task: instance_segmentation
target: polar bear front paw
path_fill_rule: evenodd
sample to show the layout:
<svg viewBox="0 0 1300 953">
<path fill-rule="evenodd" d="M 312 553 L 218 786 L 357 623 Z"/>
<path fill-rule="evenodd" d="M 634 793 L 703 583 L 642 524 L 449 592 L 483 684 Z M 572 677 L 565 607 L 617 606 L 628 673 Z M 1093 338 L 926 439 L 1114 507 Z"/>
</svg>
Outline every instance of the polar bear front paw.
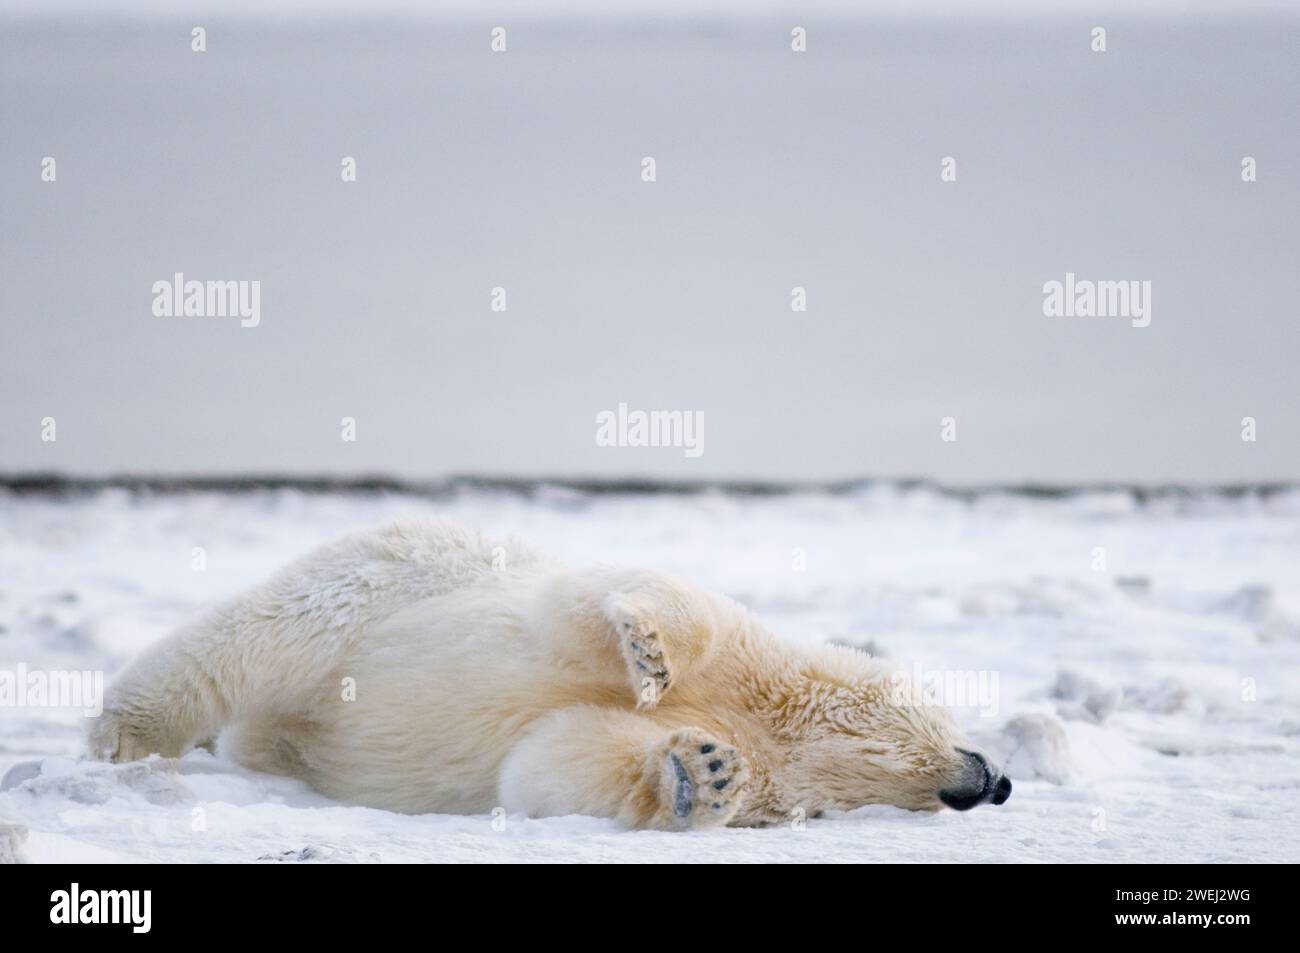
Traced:
<svg viewBox="0 0 1300 953">
<path fill-rule="evenodd" d="M 653 708 L 672 683 L 671 672 L 659 633 L 652 624 L 625 607 L 614 605 L 607 609 L 610 618 L 616 629 L 635 691 L 637 708 Z"/>
<path fill-rule="evenodd" d="M 88 731 L 87 746 L 91 757 L 101 761 L 118 762 L 131 761 L 147 756 L 150 752 L 140 750 L 140 746 L 124 728 L 120 720 L 113 713 L 105 711 L 90 726 Z"/>
<path fill-rule="evenodd" d="M 683 729 L 670 736 L 662 750 L 663 766 L 660 793 L 662 809 L 670 827 L 681 828 L 719 826 L 726 824 L 736 813 L 741 805 L 749 773 L 743 757 L 735 747 L 719 742 L 700 729 Z"/>
<path fill-rule="evenodd" d="M 132 724 L 131 719 L 119 711 L 107 707 L 89 726 L 87 740 L 88 753 L 94 759 L 119 763 L 142 760 L 154 753 L 160 753 L 166 756 L 179 756 L 180 748 L 152 736 Z"/>
</svg>

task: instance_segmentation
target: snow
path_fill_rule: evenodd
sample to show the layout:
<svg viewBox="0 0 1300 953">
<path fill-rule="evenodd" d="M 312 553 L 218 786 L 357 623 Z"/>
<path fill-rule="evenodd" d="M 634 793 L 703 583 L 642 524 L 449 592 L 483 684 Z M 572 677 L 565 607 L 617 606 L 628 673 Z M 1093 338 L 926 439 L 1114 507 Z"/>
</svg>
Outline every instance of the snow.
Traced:
<svg viewBox="0 0 1300 953">
<path fill-rule="evenodd" d="M 114 490 L 73 496 L 0 495 L 0 669 L 115 671 L 137 651 L 210 604 L 235 593 L 317 543 L 398 515 L 436 514 L 532 539 L 576 564 L 617 561 L 672 570 L 747 602 L 789 640 L 863 643 L 915 671 L 970 673 L 983 689 L 957 711 L 969 734 L 1007 767 L 1016 787 L 1008 804 L 963 813 L 915 814 L 882 805 L 768 829 L 678 834 L 625 831 L 611 821 L 581 817 L 399 815 L 333 803 L 295 781 L 255 774 L 201 750 L 174 761 L 110 765 L 81 760 L 82 712 L 39 707 L 0 707 L 0 856 L 43 862 L 763 861 L 1294 862 L 1300 859 L 1300 820 L 1292 809 L 1300 774 L 1300 491 L 1261 495 L 1168 494 L 1140 503 L 1126 493 L 1096 492 L 1049 500 L 1006 492 L 963 499 L 922 488 L 870 485 L 851 492 L 782 495 L 586 495 L 556 488 L 531 495 L 469 489 L 438 497 L 272 490 L 243 493 L 148 494 Z"/>
</svg>

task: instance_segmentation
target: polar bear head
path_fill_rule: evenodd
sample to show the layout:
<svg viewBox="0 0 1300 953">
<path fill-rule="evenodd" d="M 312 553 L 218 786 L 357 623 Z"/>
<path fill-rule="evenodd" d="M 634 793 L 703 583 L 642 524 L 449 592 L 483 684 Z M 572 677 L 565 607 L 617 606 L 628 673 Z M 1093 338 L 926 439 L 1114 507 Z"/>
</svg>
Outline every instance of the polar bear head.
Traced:
<svg viewBox="0 0 1300 953">
<path fill-rule="evenodd" d="M 1011 781 L 965 738 L 948 709 L 915 690 L 913 680 L 894 666 L 853 649 L 831 646 L 800 672 L 796 688 L 782 706 L 782 734 L 791 741 L 785 781 L 789 809 L 802 805 L 813 810 L 850 809 L 875 802 L 916 810 L 969 809 L 984 803 L 1003 804 L 1011 793 Z"/>
</svg>

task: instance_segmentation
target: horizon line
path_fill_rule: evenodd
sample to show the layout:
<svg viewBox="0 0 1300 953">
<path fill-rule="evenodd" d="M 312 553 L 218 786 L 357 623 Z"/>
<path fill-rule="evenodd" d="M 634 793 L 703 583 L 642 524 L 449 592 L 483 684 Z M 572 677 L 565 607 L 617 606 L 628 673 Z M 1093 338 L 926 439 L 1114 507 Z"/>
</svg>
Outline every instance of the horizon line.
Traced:
<svg viewBox="0 0 1300 953">
<path fill-rule="evenodd" d="M 1300 481 L 1284 480 L 1201 483 L 1117 481 L 1054 482 L 1037 480 L 952 484 L 929 477 L 860 477 L 830 480 L 787 480 L 728 478 L 678 480 L 643 476 L 505 475 L 485 473 L 467 473 L 425 478 L 409 478 L 381 473 L 361 473 L 346 476 L 280 472 L 232 474 L 167 473 L 119 473 L 102 476 L 84 476 L 56 471 L 0 472 L 0 490 L 16 495 L 72 496 L 115 489 L 162 494 L 219 492 L 240 493 L 286 489 L 318 494 L 393 494 L 428 497 L 444 496 L 467 490 L 506 492 L 531 497 L 552 489 L 593 496 L 699 495 L 713 493 L 740 496 L 782 496 L 802 494 L 845 495 L 880 486 L 906 492 L 923 491 L 966 500 L 997 494 L 1043 499 L 1063 499 L 1095 493 L 1122 493 L 1140 502 L 1155 499 L 1204 496 L 1230 498 L 1267 497 L 1300 490 Z"/>
</svg>

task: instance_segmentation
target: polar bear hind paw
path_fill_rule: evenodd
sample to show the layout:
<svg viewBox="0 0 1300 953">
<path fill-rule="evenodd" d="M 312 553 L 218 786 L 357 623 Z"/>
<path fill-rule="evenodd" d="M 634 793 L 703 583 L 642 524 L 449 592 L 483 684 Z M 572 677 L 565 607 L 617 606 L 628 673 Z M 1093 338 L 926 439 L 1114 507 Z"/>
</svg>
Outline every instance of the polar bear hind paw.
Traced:
<svg viewBox="0 0 1300 953">
<path fill-rule="evenodd" d="M 685 729 L 672 734 L 666 744 L 662 803 L 677 827 L 719 826 L 728 822 L 736 813 L 743 799 L 748 770 L 743 758 L 735 747 L 719 742 L 699 729 Z"/>
</svg>

